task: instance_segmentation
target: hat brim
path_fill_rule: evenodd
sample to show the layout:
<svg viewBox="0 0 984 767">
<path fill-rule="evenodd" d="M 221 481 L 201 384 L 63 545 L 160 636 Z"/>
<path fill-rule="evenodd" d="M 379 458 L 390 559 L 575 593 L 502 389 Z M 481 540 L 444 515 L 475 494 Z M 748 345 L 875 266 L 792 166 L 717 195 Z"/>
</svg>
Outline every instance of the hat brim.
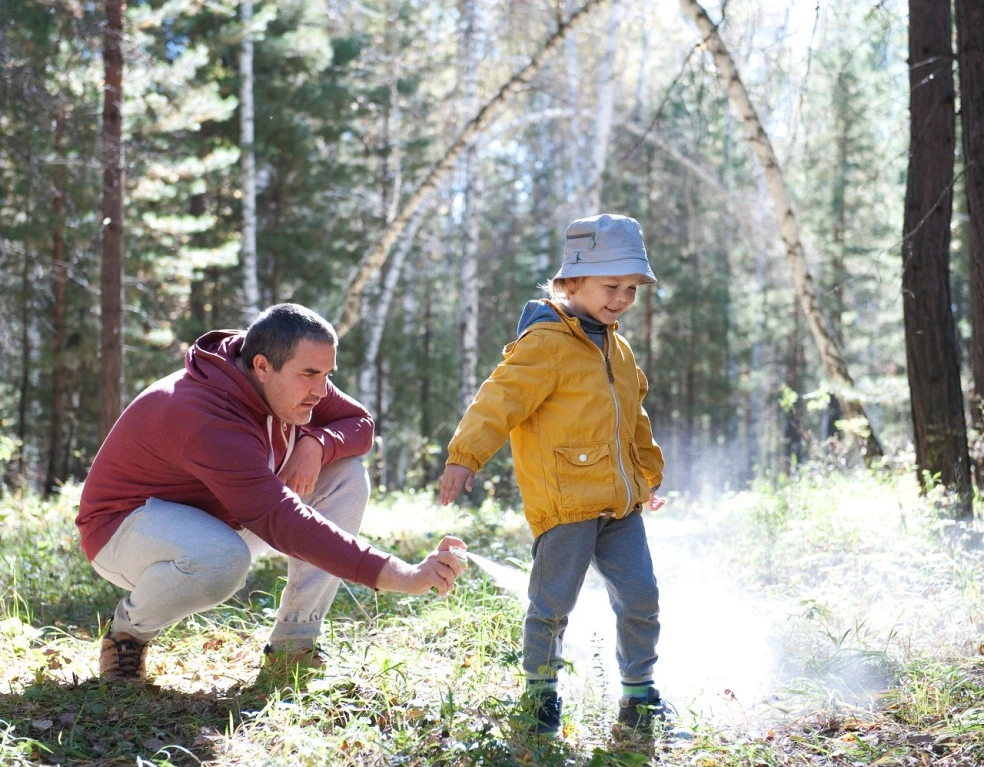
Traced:
<svg viewBox="0 0 984 767">
<path fill-rule="evenodd" d="M 642 284 L 656 284 L 657 280 L 646 258 L 633 257 L 623 259 L 595 262 L 564 263 L 553 279 L 562 279 L 592 276 L 603 276 L 619 277 L 636 275 L 642 277 Z"/>
</svg>

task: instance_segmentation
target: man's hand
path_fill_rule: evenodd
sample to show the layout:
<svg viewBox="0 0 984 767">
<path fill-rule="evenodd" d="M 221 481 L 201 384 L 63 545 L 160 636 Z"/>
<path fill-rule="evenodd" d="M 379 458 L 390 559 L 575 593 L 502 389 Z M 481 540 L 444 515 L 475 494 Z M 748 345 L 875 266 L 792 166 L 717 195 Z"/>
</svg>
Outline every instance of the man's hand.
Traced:
<svg viewBox="0 0 984 767">
<path fill-rule="evenodd" d="M 377 579 L 376 588 L 383 590 L 401 592 L 413 595 L 423 594 L 433 587 L 443 596 L 453 590 L 455 580 L 467 566 L 450 549 L 467 549 L 466 545 L 461 539 L 451 536 L 446 536 L 439 545 L 438 549 L 417 565 L 411 565 L 393 556 L 386 564 Z"/>
<path fill-rule="evenodd" d="M 470 492 L 473 488 L 475 473 L 466 467 L 458 464 L 448 464 L 439 482 L 440 494 L 439 498 L 442 505 L 447 505 L 455 499 L 463 487 Z"/>
<path fill-rule="evenodd" d="M 313 492 L 322 467 L 323 447 L 315 437 L 305 435 L 298 439 L 290 456 L 278 475 L 284 484 L 300 496 L 305 496 Z"/>
</svg>

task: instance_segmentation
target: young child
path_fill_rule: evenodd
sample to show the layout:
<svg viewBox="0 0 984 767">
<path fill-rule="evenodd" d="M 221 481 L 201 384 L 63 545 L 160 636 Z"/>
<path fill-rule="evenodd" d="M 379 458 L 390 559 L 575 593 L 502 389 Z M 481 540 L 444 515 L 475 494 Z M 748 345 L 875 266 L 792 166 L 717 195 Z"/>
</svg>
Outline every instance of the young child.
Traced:
<svg viewBox="0 0 984 767">
<path fill-rule="evenodd" d="M 652 680 L 658 636 L 658 590 L 641 514 L 644 504 L 655 510 L 664 504 L 655 494 L 662 480 L 664 461 L 642 404 L 648 385 L 626 340 L 616 332 L 618 317 L 633 304 L 639 284 L 655 284 L 638 221 L 624 216 L 602 215 L 575 221 L 567 228 L 563 264 L 549 285 L 551 300 L 529 301 L 519 321 L 518 339 L 504 348 L 504 359 L 482 386 L 461 421 L 450 444 L 447 465 L 440 482 L 440 502 L 445 505 L 453 501 L 463 487 L 471 491 L 475 475 L 509 437 L 525 514 L 534 536 L 528 610 L 524 626 L 524 669 L 528 682 L 527 694 L 540 734 L 559 730 L 562 700 L 557 696 L 557 671 L 563 664 L 563 635 L 589 565 L 593 563 L 605 582 L 618 625 L 616 653 L 623 686 L 618 721 L 628 727 L 652 728 L 653 720 L 665 718 L 664 704 Z"/>
</svg>

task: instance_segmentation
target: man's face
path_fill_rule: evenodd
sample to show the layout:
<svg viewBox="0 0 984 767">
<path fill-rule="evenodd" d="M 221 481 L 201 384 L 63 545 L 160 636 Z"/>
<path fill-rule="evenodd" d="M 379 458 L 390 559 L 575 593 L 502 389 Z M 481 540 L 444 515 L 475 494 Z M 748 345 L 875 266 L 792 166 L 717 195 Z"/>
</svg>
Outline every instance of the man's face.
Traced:
<svg viewBox="0 0 984 767">
<path fill-rule="evenodd" d="M 313 409 L 326 394 L 328 377 L 335 370 L 336 350 L 334 346 L 302 338 L 297 346 L 294 356 L 283 365 L 280 371 L 275 371 L 264 355 L 255 355 L 253 362 L 253 371 L 259 392 L 277 418 L 284 422 L 300 426 L 310 422 Z"/>
<path fill-rule="evenodd" d="M 635 300 L 637 289 L 642 280 L 642 276 L 632 275 L 620 277 L 604 277 L 592 276 L 586 277 L 575 293 L 566 300 L 567 305 L 574 310 L 592 317 L 604 324 L 612 324 Z"/>
</svg>

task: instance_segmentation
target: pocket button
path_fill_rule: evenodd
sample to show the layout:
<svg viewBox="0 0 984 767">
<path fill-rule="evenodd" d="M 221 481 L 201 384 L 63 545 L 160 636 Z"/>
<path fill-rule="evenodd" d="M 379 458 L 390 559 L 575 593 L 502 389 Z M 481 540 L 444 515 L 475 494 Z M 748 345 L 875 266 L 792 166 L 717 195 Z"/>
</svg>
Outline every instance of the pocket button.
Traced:
<svg viewBox="0 0 984 767">
<path fill-rule="evenodd" d="M 582 453 L 583 454 L 580 454 L 579 459 L 582 463 L 583 462 L 587 461 L 587 455 Z"/>
</svg>

